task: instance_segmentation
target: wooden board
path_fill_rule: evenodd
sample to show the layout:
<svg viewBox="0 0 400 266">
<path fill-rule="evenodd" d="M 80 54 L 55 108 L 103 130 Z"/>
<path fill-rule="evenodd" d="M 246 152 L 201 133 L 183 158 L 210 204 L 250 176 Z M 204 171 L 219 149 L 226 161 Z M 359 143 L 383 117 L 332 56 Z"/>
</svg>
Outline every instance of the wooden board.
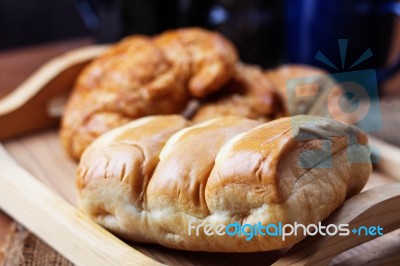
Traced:
<svg viewBox="0 0 400 266">
<path fill-rule="evenodd" d="M 70 160 L 62 150 L 58 135 L 57 129 L 53 129 L 6 141 L 4 145 L 9 153 L 20 165 L 72 205 L 76 206 L 76 198 L 75 177 L 76 163 Z M 241 254 L 192 252 L 173 250 L 158 245 L 130 243 L 132 247 L 158 262 L 171 265 L 220 265 L 224 264 L 237 265 L 249 264 L 254 265 L 269 265 L 277 260 L 285 251 L 264 252 Z M 350 259 L 354 261 L 354 257 L 367 252 L 378 256 L 383 255 L 375 250 L 383 244 L 377 240 L 379 242 L 372 242 L 357 249 L 350 253 L 346 253 L 333 260 L 342 263 Z M 396 182 L 380 173 L 375 172 L 371 177 L 365 189 L 370 189 L 383 184 Z M 383 242 L 386 243 L 390 242 L 390 246 L 400 248 L 400 237 L 396 237 L 396 232 L 394 232 Z M 365 256 L 360 256 L 360 258 L 365 258 Z M 372 259 L 377 259 L 374 255 Z"/>
<path fill-rule="evenodd" d="M 331 222 L 368 225 L 379 224 L 386 226 L 385 236 L 363 243 L 374 238 L 309 237 L 289 250 L 241 254 L 235 253 L 214 253 L 179 251 L 155 245 L 123 242 L 91 221 L 76 209 L 76 199 L 75 176 L 76 164 L 67 157 L 61 148 L 56 128 L 47 129 L 58 121 L 60 101 L 67 94 L 77 75 L 84 65 L 103 51 L 104 47 L 93 46 L 71 52 L 58 58 L 53 59 L 42 67 L 11 94 L 0 100 L 0 140 L 35 130 L 47 128 L 41 132 L 17 138 L 8 139 L 4 143 L 6 151 L 0 145 L 0 207 L 17 221 L 21 223 L 74 263 L 81 265 L 143 265 L 163 263 L 173 265 L 241 265 L 245 264 L 258 265 L 268 265 L 277 261 L 276 265 L 302 265 L 312 262 L 330 262 L 343 265 L 372 264 L 378 259 L 385 257 L 386 262 L 400 261 L 398 250 L 400 250 L 400 231 L 393 230 L 400 227 L 400 184 L 385 186 L 380 185 L 397 182 L 385 174 L 374 172 L 365 188 L 366 192 L 353 197 L 327 219 Z M 383 152 L 381 167 L 386 173 L 393 174 L 400 171 L 400 161 L 393 160 L 399 149 L 380 146 Z"/>
</svg>

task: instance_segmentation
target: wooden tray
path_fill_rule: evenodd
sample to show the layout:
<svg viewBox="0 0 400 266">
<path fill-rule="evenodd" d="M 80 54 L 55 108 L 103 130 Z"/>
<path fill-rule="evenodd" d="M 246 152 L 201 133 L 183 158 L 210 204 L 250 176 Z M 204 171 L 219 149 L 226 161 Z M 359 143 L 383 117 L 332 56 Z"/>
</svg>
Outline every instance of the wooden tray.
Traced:
<svg viewBox="0 0 400 266">
<path fill-rule="evenodd" d="M 289 250 L 252 253 L 214 253 L 179 251 L 152 244 L 125 243 L 88 219 L 75 208 L 76 202 L 75 176 L 76 164 L 67 157 L 60 146 L 57 127 L 50 127 L 56 123 L 59 112 L 50 110 L 57 105 L 54 99 L 61 99 L 68 91 L 79 70 L 94 57 L 103 51 L 104 47 L 92 47 L 73 52 L 48 63 L 6 99 L 0 101 L 0 138 L 9 138 L 3 142 L 4 147 L 0 147 L 0 208 L 22 224 L 70 260 L 79 265 L 148 265 L 152 264 L 187 265 L 240 265 L 244 264 L 259 265 L 269 265 L 275 262 L 278 265 L 294 265 L 338 263 L 350 265 L 369 263 L 384 256 L 387 262 L 400 261 L 397 252 L 400 248 L 400 231 L 395 229 L 400 227 L 400 184 L 386 175 L 376 171 L 372 175 L 364 192 L 349 200 L 324 222 L 331 223 L 348 223 L 352 226 L 369 225 L 379 225 L 385 228 L 385 235 L 369 242 L 373 237 L 309 237 Z M 29 132 L 43 127 L 41 131 L 11 138 L 17 134 Z M 391 163 L 391 172 L 397 164 Z"/>
</svg>

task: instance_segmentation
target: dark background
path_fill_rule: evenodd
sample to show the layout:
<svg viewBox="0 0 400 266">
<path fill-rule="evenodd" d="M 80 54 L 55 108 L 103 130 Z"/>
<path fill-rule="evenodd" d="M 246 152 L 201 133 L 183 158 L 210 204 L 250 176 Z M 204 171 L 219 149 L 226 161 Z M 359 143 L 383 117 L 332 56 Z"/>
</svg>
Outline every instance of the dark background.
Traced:
<svg viewBox="0 0 400 266">
<path fill-rule="evenodd" d="M 399 58 L 400 46 L 392 33 L 399 30 L 399 26 L 392 27 L 395 16 L 388 14 L 375 19 L 362 14 L 353 22 L 348 22 L 345 18 L 354 19 L 352 8 L 345 8 L 349 3 L 382 2 L 390 0 L 346 0 L 317 1 L 320 8 L 308 14 L 317 22 L 312 26 L 308 25 L 311 31 L 311 42 L 303 41 L 297 34 L 306 27 L 304 23 L 306 17 L 300 17 L 303 6 L 307 1 L 299 0 L 0 0 L 0 52 L 12 49 L 63 40 L 86 38 L 96 43 L 116 42 L 124 36 L 131 34 L 144 34 L 153 35 L 172 28 L 192 26 L 199 26 L 218 31 L 234 42 L 240 53 L 240 57 L 244 62 L 257 64 L 267 68 L 288 62 L 313 64 L 322 67 L 327 67 L 315 60 L 316 49 L 321 49 L 336 65 L 340 59 L 337 46 L 337 38 L 349 38 L 348 62 L 352 62 L 368 48 L 372 49 L 374 56 L 361 66 L 364 68 L 382 68 L 390 64 L 394 65 Z M 329 39 L 323 35 L 332 31 L 326 26 L 337 27 L 341 21 L 346 24 L 345 28 L 351 32 L 345 36 L 334 34 Z M 303 46 L 310 46 L 309 42 L 314 45 L 310 51 L 307 60 L 298 57 Z M 334 17 L 329 21 L 322 22 L 329 17 Z M 293 19 L 288 22 L 288 13 Z M 359 37 L 368 35 L 370 39 Z"/>
<path fill-rule="evenodd" d="M 43 43 L 59 40 L 74 38 L 84 36 L 89 36 L 90 32 L 85 25 L 76 9 L 74 1 L 70 0 L 0 0 L 0 49 L 12 48 L 34 44 Z"/>
<path fill-rule="evenodd" d="M 236 44 L 244 61 L 262 64 L 264 66 L 273 66 L 277 64 L 282 53 L 282 44 L 283 40 L 282 31 L 282 8 L 279 0 L 266 1 L 222 0 L 213 1 L 207 0 L 198 1 L 190 0 L 90 0 L 0 0 L 0 50 L 79 37 L 91 37 L 95 42 L 102 43 L 114 42 L 129 34 L 147 34 L 152 35 L 173 28 L 191 26 L 199 26 L 220 31 Z M 229 16 L 225 15 L 229 11 Z"/>
</svg>

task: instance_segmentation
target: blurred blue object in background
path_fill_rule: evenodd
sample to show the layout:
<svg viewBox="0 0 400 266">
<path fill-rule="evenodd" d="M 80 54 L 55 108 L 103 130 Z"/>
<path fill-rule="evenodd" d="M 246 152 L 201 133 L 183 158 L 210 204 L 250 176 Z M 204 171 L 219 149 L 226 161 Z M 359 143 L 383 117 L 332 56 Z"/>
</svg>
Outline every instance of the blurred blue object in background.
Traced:
<svg viewBox="0 0 400 266">
<path fill-rule="evenodd" d="M 285 43 L 284 62 L 297 63 L 314 65 L 332 71 L 333 67 L 326 63 L 327 58 L 333 65 L 341 67 L 337 71 L 346 71 L 367 49 L 371 49 L 373 56 L 358 66 L 363 69 L 377 69 L 378 82 L 383 81 L 400 68 L 400 60 L 391 66 L 387 66 L 388 56 L 390 51 L 394 25 L 394 20 L 400 12 L 400 2 L 376 0 L 286 0 L 285 9 Z M 338 39 L 348 39 L 347 54 L 343 67 L 341 63 L 342 58 L 337 43 Z M 326 56 L 325 63 L 318 62 L 315 57 L 322 54 Z"/>
</svg>

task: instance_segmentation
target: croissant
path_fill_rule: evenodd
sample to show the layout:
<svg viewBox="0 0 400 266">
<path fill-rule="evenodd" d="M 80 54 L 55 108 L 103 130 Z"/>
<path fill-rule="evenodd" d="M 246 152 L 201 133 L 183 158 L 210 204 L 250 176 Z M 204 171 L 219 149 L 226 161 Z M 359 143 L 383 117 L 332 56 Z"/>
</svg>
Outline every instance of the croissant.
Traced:
<svg viewBox="0 0 400 266">
<path fill-rule="evenodd" d="M 231 115 L 240 116 L 265 122 L 269 121 L 284 115 L 283 103 L 279 94 L 272 83 L 263 72 L 262 69 L 256 66 L 244 64 L 237 64 L 234 74 L 230 81 L 216 93 L 205 99 L 192 118 L 194 122 L 199 122 L 218 117 Z"/>
<path fill-rule="evenodd" d="M 167 32 L 153 38 L 142 36 L 131 36 L 110 48 L 107 52 L 88 65 L 79 76 L 64 112 L 61 127 L 61 138 L 63 146 L 73 158 L 78 159 L 86 147 L 98 136 L 111 129 L 124 124 L 134 119 L 148 115 L 182 113 L 191 97 L 203 97 L 218 89 L 230 79 L 237 62 L 237 54 L 233 45 L 220 34 L 196 28 L 189 28 Z"/>
<path fill-rule="evenodd" d="M 253 224 L 289 224 L 300 223 L 305 225 L 316 224 L 326 218 L 348 198 L 359 192 L 365 184 L 371 171 L 370 154 L 367 136 L 360 129 L 331 119 L 304 115 L 282 118 L 263 124 L 258 121 L 232 116 L 214 119 L 190 126 L 190 122 L 178 115 L 144 117 L 111 131 L 97 138 L 84 152 L 77 171 L 77 182 L 79 194 L 79 207 L 96 222 L 123 238 L 134 241 L 156 243 L 169 247 L 186 250 L 221 252 L 248 252 L 273 250 L 291 246 L 305 237 L 301 234 L 287 236 L 284 240 L 280 236 L 254 235 L 250 241 L 245 230 L 242 235 L 218 234 L 223 226 Z M 220 228 L 211 235 L 210 228 Z"/>
</svg>

